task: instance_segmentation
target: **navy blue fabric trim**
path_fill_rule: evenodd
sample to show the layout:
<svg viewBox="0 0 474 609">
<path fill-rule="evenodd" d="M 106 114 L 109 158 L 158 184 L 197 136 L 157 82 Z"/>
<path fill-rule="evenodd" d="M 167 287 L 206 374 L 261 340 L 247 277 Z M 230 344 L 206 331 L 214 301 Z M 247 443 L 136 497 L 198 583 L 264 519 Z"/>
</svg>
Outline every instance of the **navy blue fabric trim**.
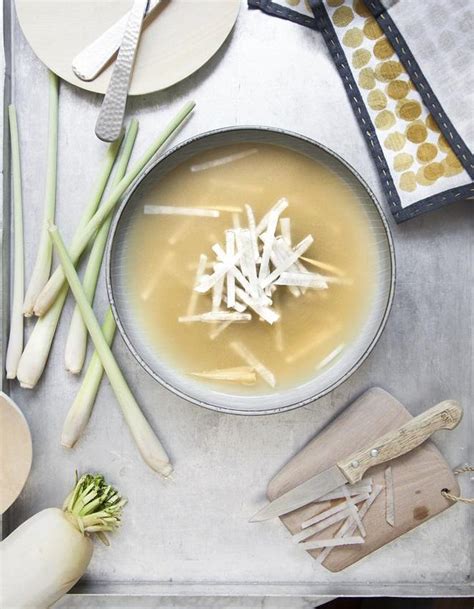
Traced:
<svg viewBox="0 0 474 609">
<path fill-rule="evenodd" d="M 389 13 L 379 0 L 364 0 L 368 8 L 369 8 L 397 53 L 404 66 L 422 98 L 425 105 L 429 110 L 444 136 L 450 144 L 470 177 L 474 181 L 474 156 L 448 117 L 431 87 L 425 77 L 412 53 Z"/>
<path fill-rule="evenodd" d="M 312 29 L 318 29 L 316 23 L 316 19 L 302 14 L 289 8 L 283 7 L 269 0 L 248 0 L 248 6 L 253 9 L 257 8 L 271 15 L 294 22 L 300 25 L 303 25 Z"/>
<path fill-rule="evenodd" d="M 473 183 L 454 188 L 421 200 L 397 211 L 394 215 L 395 220 L 399 223 L 410 219 L 421 214 L 438 209 L 456 201 L 462 201 L 469 197 L 474 197 L 474 186 Z"/>
<path fill-rule="evenodd" d="M 368 144 L 369 150 L 375 162 L 384 191 L 394 217 L 398 219 L 396 215 L 401 209 L 401 203 L 377 135 L 375 127 L 369 115 L 358 86 L 355 81 L 344 52 L 340 44 L 332 24 L 321 0 L 309 0 L 320 30 L 323 36 L 341 77 L 355 115 L 364 136 Z"/>
</svg>

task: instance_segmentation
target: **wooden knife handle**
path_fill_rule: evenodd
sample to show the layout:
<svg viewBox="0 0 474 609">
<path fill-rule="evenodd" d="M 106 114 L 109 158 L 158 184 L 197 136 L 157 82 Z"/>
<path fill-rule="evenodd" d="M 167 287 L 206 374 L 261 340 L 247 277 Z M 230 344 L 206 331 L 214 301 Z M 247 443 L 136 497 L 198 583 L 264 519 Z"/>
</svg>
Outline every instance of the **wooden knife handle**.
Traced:
<svg viewBox="0 0 474 609">
<path fill-rule="evenodd" d="M 414 449 L 424 442 L 435 432 L 442 429 L 454 429 L 462 419 L 463 412 L 461 407 L 455 400 L 446 400 L 431 408 L 408 422 L 397 430 L 388 433 L 374 441 L 372 445 L 351 455 L 347 459 L 339 461 L 337 464 L 351 484 L 360 481 L 367 470 L 372 467 L 394 459 Z"/>
</svg>

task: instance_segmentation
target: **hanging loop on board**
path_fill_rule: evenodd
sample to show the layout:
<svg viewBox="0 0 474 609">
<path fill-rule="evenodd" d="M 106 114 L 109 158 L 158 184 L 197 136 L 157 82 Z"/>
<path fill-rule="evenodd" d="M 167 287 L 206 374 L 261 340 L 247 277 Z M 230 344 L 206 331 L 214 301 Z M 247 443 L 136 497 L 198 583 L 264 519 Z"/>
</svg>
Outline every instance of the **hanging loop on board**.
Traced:
<svg viewBox="0 0 474 609">
<path fill-rule="evenodd" d="M 451 494 L 448 489 L 444 489 L 440 492 L 445 498 L 453 502 L 463 502 L 469 504 L 474 504 L 474 498 L 468 498 Z M 453 471 L 454 475 L 458 475 L 469 472 L 474 472 L 474 466 L 464 466 Z"/>
</svg>

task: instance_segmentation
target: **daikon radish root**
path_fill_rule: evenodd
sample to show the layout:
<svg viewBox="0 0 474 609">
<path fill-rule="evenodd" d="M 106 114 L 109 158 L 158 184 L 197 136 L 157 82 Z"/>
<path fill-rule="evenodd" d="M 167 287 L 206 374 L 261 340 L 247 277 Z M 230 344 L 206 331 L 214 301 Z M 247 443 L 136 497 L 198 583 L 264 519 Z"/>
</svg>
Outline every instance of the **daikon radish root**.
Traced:
<svg viewBox="0 0 474 609">
<path fill-rule="evenodd" d="M 92 536 L 96 533 L 101 540 L 108 544 L 105 532 L 115 531 L 120 524 L 122 509 L 126 502 L 113 487 L 107 484 L 101 475 L 86 474 L 80 478 L 66 500 L 62 510 L 57 508 L 48 508 L 37 513 L 11 533 L 0 545 L 0 566 L 2 578 L 0 589 L 0 607 L 7 609 L 47 609 L 66 594 L 83 575 L 91 559 L 93 552 Z"/>
</svg>

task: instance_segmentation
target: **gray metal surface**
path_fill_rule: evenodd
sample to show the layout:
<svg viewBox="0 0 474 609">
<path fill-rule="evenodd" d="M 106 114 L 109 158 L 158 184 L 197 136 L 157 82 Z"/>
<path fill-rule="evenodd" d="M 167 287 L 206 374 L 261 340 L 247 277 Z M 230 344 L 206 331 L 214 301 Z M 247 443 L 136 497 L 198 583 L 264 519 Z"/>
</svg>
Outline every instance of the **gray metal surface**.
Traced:
<svg viewBox="0 0 474 609">
<path fill-rule="evenodd" d="M 445 398 L 457 398 L 465 407 L 464 421 L 454 432 L 440 432 L 434 440 L 452 466 L 473 461 L 472 438 L 473 217 L 472 202 L 462 202 L 398 226 L 392 225 L 398 262 L 398 283 L 393 310 L 381 340 L 365 363 L 347 382 L 316 403 L 288 413 L 256 418 L 218 414 L 183 402 L 154 382 L 135 362 L 117 336 L 114 349 L 133 390 L 169 450 L 177 468 L 173 483 L 163 483 L 144 467 L 120 415 L 108 382 L 103 383 L 88 431 L 73 451 L 61 448 L 59 441 L 62 422 L 81 381 L 65 373 L 63 350 L 73 303 L 68 301 L 44 378 L 34 391 L 21 390 L 14 384 L 6 388 L 25 413 L 31 427 L 34 447 L 34 464 L 26 489 L 4 519 L 4 535 L 41 508 L 60 504 L 73 480 L 74 469 L 103 471 L 129 499 L 121 532 L 113 537 L 110 549 L 98 544 L 88 573 L 80 585 L 59 607 L 150 607 L 158 604 L 147 596 L 163 595 L 162 607 L 276 608 L 295 609 L 311 607 L 318 596 L 353 595 L 443 596 L 472 595 L 473 509 L 459 504 L 343 572 L 335 575 L 318 566 L 290 541 L 288 532 L 276 521 L 249 526 L 247 520 L 264 502 L 265 485 L 286 461 L 359 394 L 376 383 L 390 391 L 415 415 Z M 358 170 L 382 200 L 377 176 L 340 80 L 319 34 L 243 7 L 237 25 L 228 42 L 206 66 L 184 82 L 162 93 L 130 100 L 128 112 L 141 119 L 137 153 L 143 150 L 163 123 L 189 98 L 195 98 L 199 107 L 175 141 L 209 129 L 238 124 L 263 124 L 300 132 L 336 150 Z M 47 123 L 47 75 L 13 21 L 13 96 L 18 107 L 23 162 L 27 277 L 31 272 L 42 205 Z M 105 147 L 93 134 L 101 97 L 62 84 L 60 99 L 58 225 L 70 239 Z M 104 285 L 100 287 L 95 307 L 101 316 L 106 305 Z M 467 480 L 461 480 L 465 494 L 471 492 Z M 7 308 L 3 307 L 2 328 L 6 327 Z M 3 282 L 5 304 L 8 271 Z M 7 205 L 2 219 L 9 220 Z"/>
</svg>

